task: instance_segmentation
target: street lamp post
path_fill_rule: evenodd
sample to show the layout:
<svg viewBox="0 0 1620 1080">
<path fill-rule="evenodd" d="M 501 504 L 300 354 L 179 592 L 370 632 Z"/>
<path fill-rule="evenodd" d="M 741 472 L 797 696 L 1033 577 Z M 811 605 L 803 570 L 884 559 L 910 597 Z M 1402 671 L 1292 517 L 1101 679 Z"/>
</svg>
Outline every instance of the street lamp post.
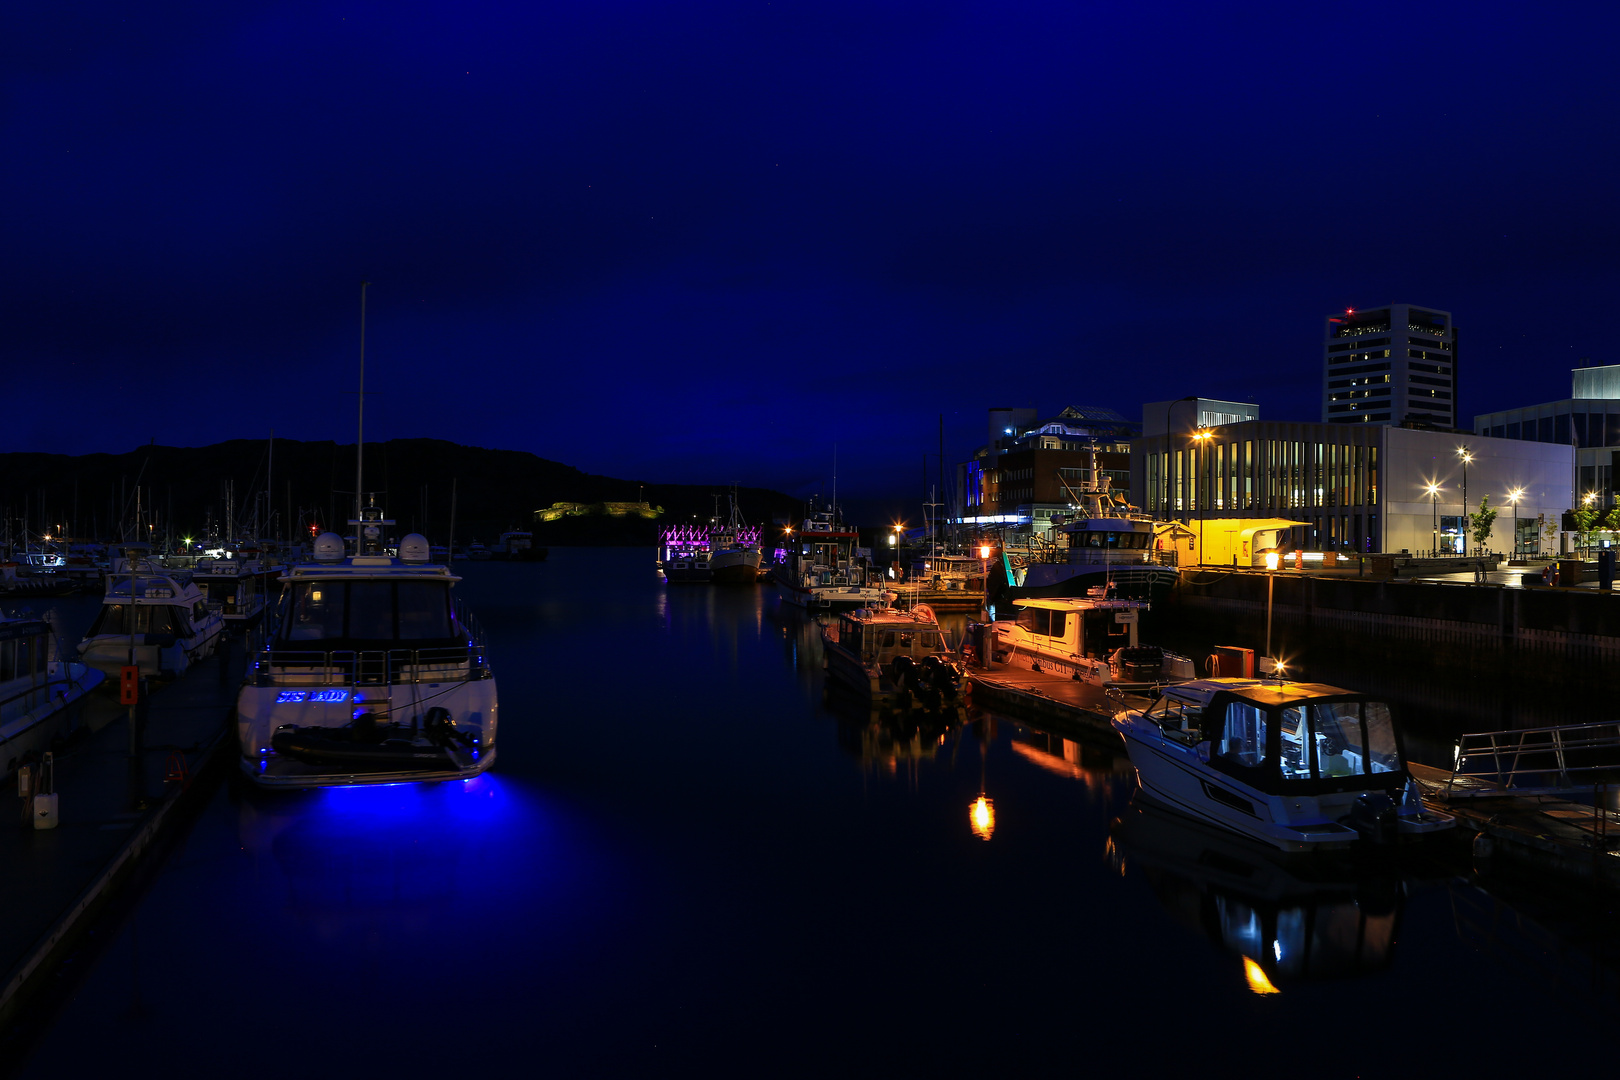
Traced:
<svg viewBox="0 0 1620 1080">
<path fill-rule="evenodd" d="M 1201 566 L 1205 559 L 1204 538 L 1203 489 L 1208 482 L 1207 469 L 1207 444 L 1213 432 L 1206 428 L 1201 428 L 1192 435 L 1194 449 L 1195 469 L 1193 497 L 1199 524 L 1198 537 L 1198 561 Z"/>
<path fill-rule="evenodd" d="M 1431 556 L 1438 554 L 1437 503 L 1437 496 L 1440 489 L 1437 484 L 1430 482 L 1427 486 L 1426 490 L 1431 499 L 1431 528 L 1432 534 L 1431 545 Z"/>
<path fill-rule="evenodd" d="M 1457 452 L 1463 463 L 1462 478 L 1463 534 L 1463 554 L 1467 556 L 1470 534 L 1470 517 L 1466 486 L 1467 466 L 1474 459 L 1466 444 L 1458 448 Z"/>
<path fill-rule="evenodd" d="M 1508 503 L 1513 507 L 1514 553 L 1515 561 L 1521 554 L 1521 545 L 1517 514 L 1518 504 L 1524 493 L 1524 489 L 1520 487 L 1512 490 L 1506 496 Z"/>
</svg>

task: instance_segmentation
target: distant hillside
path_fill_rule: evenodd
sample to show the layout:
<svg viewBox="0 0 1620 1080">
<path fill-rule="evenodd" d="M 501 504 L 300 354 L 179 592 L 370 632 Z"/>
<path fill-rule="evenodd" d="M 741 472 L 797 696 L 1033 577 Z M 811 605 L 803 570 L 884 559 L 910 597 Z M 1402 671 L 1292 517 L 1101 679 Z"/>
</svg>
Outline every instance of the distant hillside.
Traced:
<svg viewBox="0 0 1620 1080">
<path fill-rule="evenodd" d="M 365 446 L 365 486 L 405 531 L 420 531 L 439 544 L 447 539 L 455 483 L 457 540 L 492 540 L 510 528 L 534 528 L 543 543 L 652 543 L 663 522 L 705 520 L 714 512 L 714 493 L 725 513 L 724 485 L 664 485 L 595 475 L 524 452 L 487 449 L 428 439 L 401 439 Z M 202 448 L 151 446 L 120 455 L 0 454 L 0 513 L 15 531 L 26 513 L 31 535 L 63 529 L 76 536 L 115 538 L 121 525 L 133 521 L 139 480 L 142 521 L 161 529 L 171 521 L 178 536 L 202 536 L 207 522 L 224 518 L 228 485 L 234 485 L 235 517 L 249 520 L 256 504 L 264 520 L 268 445 L 264 440 L 234 440 Z M 355 445 L 275 440 L 269 503 L 279 526 L 334 528 L 341 532 L 353 509 Z M 658 518 L 577 516 L 539 524 L 534 513 L 560 503 L 634 503 L 642 500 L 663 510 Z M 769 523 L 774 515 L 800 517 L 800 501 L 770 489 L 742 488 L 738 498 L 745 517 L 754 524 Z"/>
</svg>

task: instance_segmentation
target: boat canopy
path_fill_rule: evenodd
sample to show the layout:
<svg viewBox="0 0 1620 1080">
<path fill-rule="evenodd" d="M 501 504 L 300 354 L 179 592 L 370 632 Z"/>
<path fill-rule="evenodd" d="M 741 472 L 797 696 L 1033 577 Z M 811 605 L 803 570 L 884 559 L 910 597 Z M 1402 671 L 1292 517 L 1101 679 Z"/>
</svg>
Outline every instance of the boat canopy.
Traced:
<svg viewBox="0 0 1620 1080">
<path fill-rule="evenodd" d="M 1198 729 L 1212 767 L 1269 794 L 1313 795 L 1336 791 L 1397 789 L 1406 783 L 1407 774 L 1389 704 L 1323 684 L 1261 684 L 1225 688 L 1211 695 L 1201 709 L 1188 694 L 1166 693 L 1147 710 L 1150 718 L 1158 714 L 1179 717 L 1184 725 Z"/>
</svg>

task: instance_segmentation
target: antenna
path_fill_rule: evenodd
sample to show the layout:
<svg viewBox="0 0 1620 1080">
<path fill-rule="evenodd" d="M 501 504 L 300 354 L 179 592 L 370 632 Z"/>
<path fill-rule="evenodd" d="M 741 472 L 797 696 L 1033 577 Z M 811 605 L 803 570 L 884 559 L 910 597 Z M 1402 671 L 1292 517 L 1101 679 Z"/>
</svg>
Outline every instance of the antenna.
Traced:
<svg viewBox="0 0 1620 1080">
<path fill-rule="evenodd" d="M 363 280 L 361 300 L 360 341 L 360 354 L 357 437 L 356 517 L 357 521 L 362 517 L 363 501 L 363 424 L 366 299 L 369 282 Z M 357 549 L 359 544 L 359 539 L 357 535 Z"/>
</svg>

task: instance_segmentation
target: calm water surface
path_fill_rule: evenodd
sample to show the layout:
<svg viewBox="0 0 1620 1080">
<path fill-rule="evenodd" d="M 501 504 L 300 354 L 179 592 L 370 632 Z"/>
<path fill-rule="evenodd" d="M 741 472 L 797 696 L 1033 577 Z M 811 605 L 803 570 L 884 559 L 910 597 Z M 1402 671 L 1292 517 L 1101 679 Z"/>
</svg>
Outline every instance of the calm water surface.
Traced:
<svg viewBox="0 0 1620 1080">
<path fill-rule="evenodd" d="M 1495 1076 L 1512 1068 L 1597 1061 L 1615 992 L 1606 938 L 1524 910 L 1439 871 L 1408 879 L 1303 881 L 1185 823 L 1132 810 L 1133 776 L 1111 738 L 1044 732 L 985 715 L 961 725 L 884 726 L 824 705 L 817 629 L 767 589 L 664 586 L 646 550 L 556 548 L 545 565 L 467 564 L 461 590 L 487 627 L 503 706 L 498 765 L 474 782 L 265 795 L 230 784 L 220 790 L 38 1044 L 27 1075 L 171 1075 L 175 1068 L 244 1076 L 432 1074 L 494 1069 L 553 1075 L 1078 1074 L 1113 1068 L 1303 1076 L 1383 1076 L 1442 1066 Z M 982 793 L 995 812 L 989 840 L 977 836 L 970 811 Z M 90 617 L 82 600 L 61 606 L 63 623 Z M 1253 982 L 1244 956 L 1266 960 Z"/>
</svg>

